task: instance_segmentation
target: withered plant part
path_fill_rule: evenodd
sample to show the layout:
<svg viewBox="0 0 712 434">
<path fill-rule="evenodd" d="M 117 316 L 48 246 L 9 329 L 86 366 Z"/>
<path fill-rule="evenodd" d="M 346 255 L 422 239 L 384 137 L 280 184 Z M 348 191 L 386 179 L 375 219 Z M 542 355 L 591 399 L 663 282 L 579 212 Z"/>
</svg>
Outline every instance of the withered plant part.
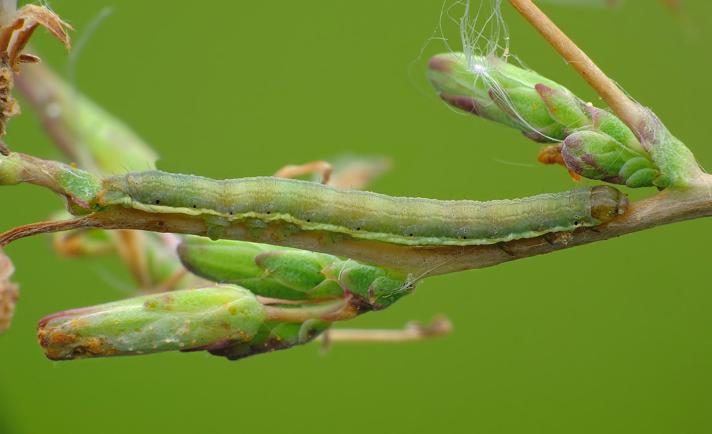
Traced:
<svg viewBox="0 0 712 434">
<path fill-rule="evenodd" d="M 66 30 L 72 28 L 53 12 L 44 6 L 29 4 L 19 9 L 10 17 L 4 17 L 3 22 L 7 22 L 0 29 L 0 138 L 6 134 L 6 126 L 8 119 L 19 113 L 19 107 L 11 93 L 13 86 L 14 74 L 19 72 L 21 63 L 35 63 L 39 61 L 38 57 L 23 51 L 37 27 L 44 27 L 69 49 L 70 43 Z M 7 153 L 7 148 L 3 147 L 2 152 Z"/>
</svg>

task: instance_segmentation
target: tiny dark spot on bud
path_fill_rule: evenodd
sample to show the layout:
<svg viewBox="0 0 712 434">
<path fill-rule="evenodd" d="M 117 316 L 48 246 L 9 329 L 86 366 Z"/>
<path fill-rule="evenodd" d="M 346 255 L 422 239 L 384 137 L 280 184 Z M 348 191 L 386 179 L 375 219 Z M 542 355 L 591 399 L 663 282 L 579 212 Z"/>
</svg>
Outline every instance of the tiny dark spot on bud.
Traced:
<svg viewBox="0 0 712 434">
<path fill-rule="evenodd" d="M 357 227 L 356 230 L 359 231 L 362 229 L 359 227 Z"/>
<path fill-rule="evenodd" d="M 266 214 L 269 214 L 267 215 L 271 214 L 271 211 L 267 211 Z"/>
<path fill-rule="evenodd" d="M 160 204 L 160 200 L 156 199 L 155 202 L 156 205 Z"/>
<path fill-rule="evenodd" d="M 414 234 L 413 233 L 409 233 L 409 235 L 411 238 Z"/>
<path fill-rule="evenodd" d="M 192 208 L 196 209 L 194 208 L 197 208 L 197 206 L 198 205 L 194 204 L 193 203 Z"/>
</svg>

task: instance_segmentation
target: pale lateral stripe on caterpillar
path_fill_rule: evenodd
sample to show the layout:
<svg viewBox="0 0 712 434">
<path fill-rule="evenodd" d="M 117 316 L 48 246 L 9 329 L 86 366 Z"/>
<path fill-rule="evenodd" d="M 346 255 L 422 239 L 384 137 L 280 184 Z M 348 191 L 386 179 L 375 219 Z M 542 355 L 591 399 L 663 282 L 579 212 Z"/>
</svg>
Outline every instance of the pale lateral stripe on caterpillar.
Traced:
<svg viewBox="0 0 712 434">
<path fill-rule="evenodd" d="M 369 192 L 337 189 L 311 182 L 270 177 L 217 180 L 196 176 L 175 174 L 158 171 L 147 171 L 106 178 L 96 204 L 101 207 L 122 206 L 152 213 L 178 213 L 204 217 L 208 224 L 218 229 L 239 221 L 284 223 L 297 230 L 330 232 L 363 239 L 406 245 L 429 246 L 456 245 L 481 245 L 539 236 L 551 232 L 570 231 L 583 226 L 594 226 L 610 220 L 625 211 L 627 204 L 626 196 L 614 188 L 607 186 L 583 188 L 561 193 L 538 195 L 520 199 L 479 202 L 467 200 L 451 201 L 390 196 Z"/>
</svg>

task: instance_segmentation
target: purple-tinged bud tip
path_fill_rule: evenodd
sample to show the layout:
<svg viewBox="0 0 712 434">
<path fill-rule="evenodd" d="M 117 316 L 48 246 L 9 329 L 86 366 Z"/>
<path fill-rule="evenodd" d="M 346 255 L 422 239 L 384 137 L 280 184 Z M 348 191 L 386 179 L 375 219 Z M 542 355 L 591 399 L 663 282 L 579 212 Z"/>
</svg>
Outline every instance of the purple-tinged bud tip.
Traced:
<svg viewBox="0 0 712 434">
<path fill-rule="evenodd" d="M 438 71 L 448 73 L 452 71 L 455 60 L 451 54 L 439 54 L 430 58 L 428 64 L 428 68 L 433 71 Z"/>
</svg>

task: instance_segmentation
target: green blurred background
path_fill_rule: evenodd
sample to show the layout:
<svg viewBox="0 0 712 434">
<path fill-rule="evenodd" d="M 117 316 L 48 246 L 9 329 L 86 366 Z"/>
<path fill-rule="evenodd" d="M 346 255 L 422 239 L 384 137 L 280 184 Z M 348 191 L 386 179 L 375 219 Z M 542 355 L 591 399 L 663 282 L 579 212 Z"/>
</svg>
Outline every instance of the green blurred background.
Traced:
<svg viewBox="0 0 712 434">
<path fill-rule="evenodd" d="M 350 326 L 399 327 L 410 319 L 429 320 L 434 314 L 445 313 L 455 322 L 455 333 L 442 339 L 410 344 L 339 344 L 323 356 L 316 344 L 233 362 L 201 353 L 60 362 L 46 361 L 34 339 L 38 318 L 59 310 L 103 302 L 127 296 L 131 279 L 116 259 L 70 260 L 54 256 L 45 237 L 24 240 L 7 248 L 16 265 L 22 294 L 13 328 L 0 338 L 0 433 L 287 433 L 441 432 L 536 433 L 709 433 L 712 429 L 712 301 L 709 284 L 712 235 L 709 221 L 693 221 L 501 266 L 430 279 L 391 309 L 359 318 Z M 427 57 L 445 48 L 434 36 L 442 1 L 243 1 L 181 2 L 129 0 L 76 1 L 56 0 L 51 6 L 76 27 L 75 40 L 106 5 L 114 12 L 88 40 L 72 68 L 78 87 L 133 126 L 161 153 L 160 168 L 221 178 L 270 174 L 282 165 L 349 153 L 390 155 L 395 168 L 373 186 L 373 190 L 396 195 L 484 199 L 514 197 L 568 189 L 574 185 L 563 170 L 534 164 L 538 147 L 511 130 L 448 110 L 432 92 L 423 76 Z M 550 15 L 634 96 L 654 109 L 678 136 L 689 144 L 703 165 L 712 165 L 712 150 L 705 136 L 709 121 L 712 2 L 688 0 L 686 18 L 676 17 L 653 0 L 635 0 L 615 10 L 547 5 Z M 557 55 L 506 6 L 513 51 L 538 71 L 592 100 L 596 97 Z M 37 188 L 24 186 L 2 189 L 2 228 L 43 219 L 61 202 Z M 25 115 L 13 121 L 7 139 L 15 150 L 52 158 L 60 157 L 27 107 Z M 47 62 L 66 72 L 67 54 L 44 34 L 35 39 Z"/>
</svg>

